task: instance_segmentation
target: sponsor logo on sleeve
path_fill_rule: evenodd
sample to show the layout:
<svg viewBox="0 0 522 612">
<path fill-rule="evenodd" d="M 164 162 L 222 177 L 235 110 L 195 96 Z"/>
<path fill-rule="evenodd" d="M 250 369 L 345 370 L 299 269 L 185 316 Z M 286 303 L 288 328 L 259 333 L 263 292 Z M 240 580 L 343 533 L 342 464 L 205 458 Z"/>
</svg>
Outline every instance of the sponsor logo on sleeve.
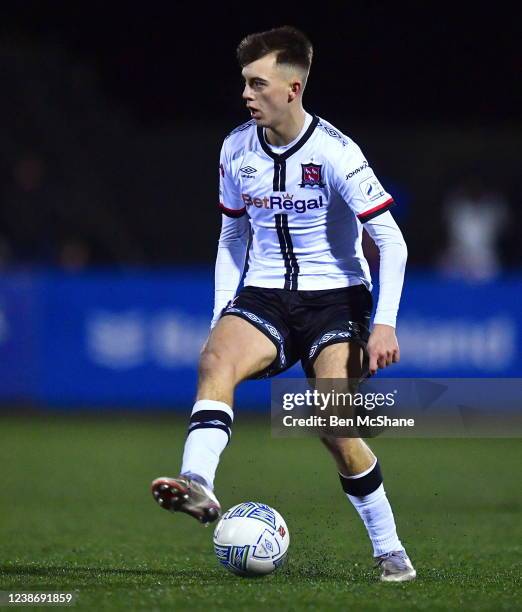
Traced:
<svg viewBox="0 0 522 612">
<path fill-rule="evenodd" d="M 363 164 L 357 168 L 348 172 L 346 176 L 346 180 L 348 180 L 354 176 L 358 174 L 368 168 L 368 164 L 366 160 L 364 160 Z"/>
<path fill-rule="evenodd" d="M 362 194 L 364 198 L 367 202 L 372 202 L 382 197 L 386 193 L 378 180 L 374 175 L 368 179 L 365 180 L 360 183 L 360 189 Z"/>
</svg>

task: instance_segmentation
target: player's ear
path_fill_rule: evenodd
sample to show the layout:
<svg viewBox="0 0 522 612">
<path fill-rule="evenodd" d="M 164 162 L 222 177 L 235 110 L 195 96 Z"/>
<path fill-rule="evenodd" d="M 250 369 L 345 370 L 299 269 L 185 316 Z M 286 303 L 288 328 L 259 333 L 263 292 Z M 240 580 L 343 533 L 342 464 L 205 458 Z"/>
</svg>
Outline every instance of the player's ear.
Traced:
<svg viewBox="0 0 522 612">
<path fill-rule="evenodd" d="M 294 81 L 290 83 L 290 88 L 288 96 L 288 102 L 292 102 L 300 93 L 302 90 L 302 85 L 300 81 Z"/>
</svg>

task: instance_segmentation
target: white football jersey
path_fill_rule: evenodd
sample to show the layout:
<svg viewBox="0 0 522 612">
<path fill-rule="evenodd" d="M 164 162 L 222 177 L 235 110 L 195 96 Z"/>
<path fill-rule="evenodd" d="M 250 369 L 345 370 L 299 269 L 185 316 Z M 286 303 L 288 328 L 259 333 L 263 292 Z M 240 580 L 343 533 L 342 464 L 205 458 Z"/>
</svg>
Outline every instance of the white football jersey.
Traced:
<svg viewBox="0 0 522 612">
<path fill-rule="evenodd" d="M 251 234 L 245 265 L 244 285 L 295 290 L 313 290 L 339 288 L 363 283 L 371 289 L 370 272 L 361 247 L 362 223 L 390 209 L 393 198 L 384 190 L 358 146 L 325 120 L 308 114 L 303 130 L 296 140 L 284 147 L 271 147 L 265 140 L 263 128 L 258 128 L 253 119 L 232 131 L 223 143 L 220 159 L 220 208 L 223 213 L 232 217 L 248 216 Z"/>
</svg>

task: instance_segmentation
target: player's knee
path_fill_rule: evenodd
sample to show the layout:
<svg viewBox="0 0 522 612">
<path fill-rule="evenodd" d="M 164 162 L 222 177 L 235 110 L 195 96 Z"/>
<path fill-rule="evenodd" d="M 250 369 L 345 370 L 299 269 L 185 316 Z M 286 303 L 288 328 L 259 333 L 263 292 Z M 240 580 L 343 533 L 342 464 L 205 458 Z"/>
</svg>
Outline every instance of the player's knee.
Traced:
<svg viewBox="0 0 522 612">
<path fill-rule="evenodd" d="M 233 381 L 236 376 L 236 368 L 232 360 L 228 359 L 226 355 L 213 349 L 205 348 L 200 357 L 199 366 L 199 375 L 200 379 L 211 378 L 215 378 L 217 377 Z"/>
</svg>

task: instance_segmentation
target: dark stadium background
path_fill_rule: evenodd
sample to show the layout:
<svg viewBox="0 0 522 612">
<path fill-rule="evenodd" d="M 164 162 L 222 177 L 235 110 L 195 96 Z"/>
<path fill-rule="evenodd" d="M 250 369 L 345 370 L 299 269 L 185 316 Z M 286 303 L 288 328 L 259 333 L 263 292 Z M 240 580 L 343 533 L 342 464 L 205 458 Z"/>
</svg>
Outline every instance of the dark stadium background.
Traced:
<svg viewBox="0 0 522 612">
<path fill-rule="evenodd" d="M 420 572 L 417 584 L 384 591 L 375 583 L 367 541 L 340 491 L 333 465 L 315 440 L 279 440 L 270 436 L 268 383 L 247 383 L 238 390 L 235 432 L 217 479 L 217 491 L 224 508 L 250 498 L 274 505 L 286 518 L 292 538 L 290 567 L 281 575 L 255 583 L 236 580 L 216 565 L 210 542 L 211 530 L 195 530 L 188 517 L 171 517 L 154 506 L 147 489 L 151 478 L 177 470 L 193 393 L 198 351 L 208 332 L 212 303 L 213 263 L 221 218 L 216 208 L 219 147 L 226 133 L 248 119 L 241 98 L 242 85 L 234 48 L 245 34 L 287 23 L 303 28 L 315 44 L 315 55 L 304 107 L 327 119 L 360 144 L 384 185 L 399 203 L 394 212 L 409 246 L 409 262 L 398 327 L 403 360 L 387 374 L 413 377 L 520 377 L 522 359 L 520 146 L 522 131 L 519 18 L 507 3 L 321 2 L 293 3 L 153 3 L 28 1 L 3 3 L 0 19 L 0 384 L 1 543 L 0 590 L 75 590 L 84 609 L 252 608 L 301 609 L 514 609 L 520 557 L 520 491 L 511 467 L 520 463 L 520 440 L 464 439 L 374 440 L 402 535 Z M 461 270 L 447 249 L 463 191 L 488 197 L 500 228 L 493 241 L 499 267 L 487 273 L 483 263 Z M 375 250 L 364 242 L 374 276 L 379 269 Z M 310 483 L 321 481 L 321 493 L 310 492 Z"/>
<path fill-rule="evenodd" d="M 216 161 L 224 134 L 248 118 L 241 100 L 241 79 L 235 58 L 236 43 L 247 33 L 289 22 L 303 28 L 315 42 L 315 59 L 305 99 L 306 108 L 326 118 L 358 141 L 381 176 L 398 187 L 397 200 L 409 206 L 402 225 L 407 233 L 411 265 L 433 266 L 446 238 L 439 208 L 445 195 L 465 174 L 478 173 L 509 198 L 515 228 L 521 220 L 517 168 L 521 118 L 519 83 L 520 57 L 517 20 L 487 3 L 474 3 L 473 9 L 442 4 L 355 2 L 342 9 L 339 2 L 257 6 L 232 2 L 206 4 L 201 15 L 187 2 L 160 3 L 148 9 L 113 3 L 22 2 L 5 5 L 0 23 L 2 72 L 0 186 L 2 201 L 1 234 L 7 263 L 59 264 L 68 245 L 81 251 L 88 264 L 145 265 L 212 262 L 220 222 L 210 205 L 216 200 Z M 23 194 L 13 175 L 24 159 L 41 173 L 37 188 Z M 505 236 L 501 248 L 504 265 L 520 264 L 516 230 Z M 18 214 L 4 210 L 18 204 Z"/>
</svg>

